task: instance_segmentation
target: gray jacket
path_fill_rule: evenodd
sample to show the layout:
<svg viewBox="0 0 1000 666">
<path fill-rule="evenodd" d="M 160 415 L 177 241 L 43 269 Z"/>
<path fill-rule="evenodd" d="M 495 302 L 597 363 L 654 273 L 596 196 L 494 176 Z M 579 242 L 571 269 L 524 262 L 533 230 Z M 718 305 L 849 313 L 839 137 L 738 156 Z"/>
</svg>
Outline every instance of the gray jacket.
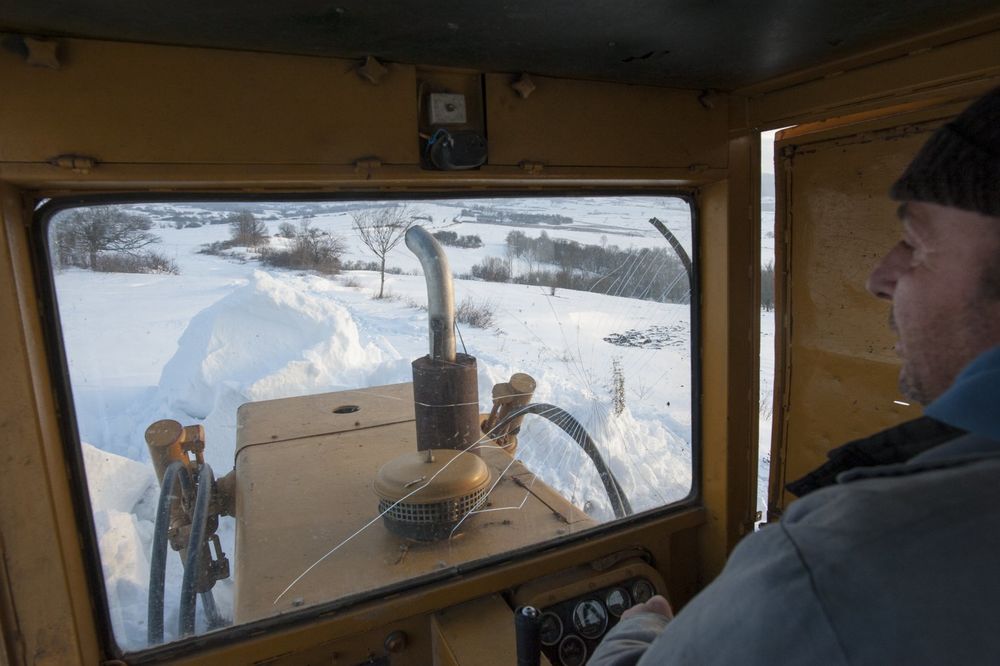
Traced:
<svg viewBox="0 0 1000 666">
<path fill-rule="evenodd" d="M 780 522 L 744 539 L 734 550 L 722 574 L 671 621 L 649 612 L 624 620 L 610 632 L 588 663 L 594 666 L 637 664 L 1000 664 L 1000 442 L 977 435 L 967 435 L 932 449 L 905 463 L 857 469 L 839 476 L 839 484 L 818 490 L 792 504 Z"/>
</svg>

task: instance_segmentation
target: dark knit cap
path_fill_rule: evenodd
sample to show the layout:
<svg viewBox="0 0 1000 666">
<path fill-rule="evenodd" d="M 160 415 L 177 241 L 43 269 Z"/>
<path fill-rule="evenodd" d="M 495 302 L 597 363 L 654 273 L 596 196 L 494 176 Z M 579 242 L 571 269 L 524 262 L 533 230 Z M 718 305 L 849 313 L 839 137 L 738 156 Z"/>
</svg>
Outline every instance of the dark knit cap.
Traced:
<svg viewBox="0 0 1000 666">
<path fill-rule="evenodd" d="M 996 88 L 975 102 L 954 120 L 938 129 L 928 140 L 900 178 L 891 188 L 890 195 L 894 200 L 927 202 L 976 212 L 989 216 L 1000 217 L 1000 88 Z"/>
</svg>

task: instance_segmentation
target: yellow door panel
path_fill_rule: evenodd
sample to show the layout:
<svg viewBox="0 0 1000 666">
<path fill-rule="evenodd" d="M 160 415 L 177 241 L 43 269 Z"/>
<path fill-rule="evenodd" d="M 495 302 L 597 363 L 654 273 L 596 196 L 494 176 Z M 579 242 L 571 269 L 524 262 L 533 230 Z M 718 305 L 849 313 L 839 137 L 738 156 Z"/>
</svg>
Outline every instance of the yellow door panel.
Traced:
<svg viewBox="0 0 1000 666">
<path fill-rule="evenodd" d="M 776 398 L 769 505 L 770 516 L 777 516 L 793 498 L 783 487 L 823 463 L 830 449 L 920 415 L 920 408 L 898 392 L 897 380 L 900 364 L 894 352 L 895 339 L 888 327 L 889 306 L 865 291 L 865 280 L 874 265 L 899 238 L 898 204 L 890 200 L 887 191 L 931 133 L 963 108 L 969 97 L 947 97 L 921 107 L 889 110 L 878 119 L 804 126 L 780 133 L 775 145 L 778 158 L 776 226 L 777 291 Z"/>
</svg>

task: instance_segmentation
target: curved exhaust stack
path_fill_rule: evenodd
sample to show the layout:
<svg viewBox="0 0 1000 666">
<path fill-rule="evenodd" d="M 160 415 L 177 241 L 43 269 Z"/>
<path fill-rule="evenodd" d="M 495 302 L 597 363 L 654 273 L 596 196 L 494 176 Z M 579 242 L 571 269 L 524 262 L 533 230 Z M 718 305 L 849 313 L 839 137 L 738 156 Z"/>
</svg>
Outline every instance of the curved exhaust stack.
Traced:
<svg viewBox="0 0 1000 666">
<path fill-rule="evenodd" d="M 481 437 L 479 410 L 477 366 L 475 357 L 456 352 L 454 289 L 449 263 L 442 247 L 425 229 L 418 225 L 410 228 L 405 235 L 405 244 L 419 259 L 423 268 L 428 291 L 429 337 L 429 355 L 412 361 L 417 447 L 419 451 L 434 449 L 470 449 Z"/>
<path fill-rule="evenodd" d="M 436 239 L 420 225 L 414 225 L 405 233 L 405 245 L 418 257 L 424 272 L 428 293 L 430 360 L 454 362 L 456 355 L 454 289 L 449 263 L 443 249 Z"/>
</svg>

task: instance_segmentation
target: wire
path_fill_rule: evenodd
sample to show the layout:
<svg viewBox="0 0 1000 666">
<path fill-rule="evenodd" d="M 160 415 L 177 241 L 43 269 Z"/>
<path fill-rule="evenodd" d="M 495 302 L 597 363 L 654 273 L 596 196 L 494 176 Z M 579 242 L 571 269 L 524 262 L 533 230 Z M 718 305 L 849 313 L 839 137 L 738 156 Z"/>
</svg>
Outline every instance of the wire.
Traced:
<svg viewBox="0 0 1000 666">
<path fill-rule="evenodd" d="M 493 431 L 500 431 L 503 425 L 523 415 L 530 414 L 541 416 L 559 427 L 576 441 L 594 464 L 607 494 L 616 518 L 621 518 L 631 515 L 633 511 L 622 487 L 604 460 L 592 439 L 579 422 L 570 414 L 561 408 L 545 403 L 532 403 L 513 411 L 493 427 Z"/>
<path fill-rule="evenodd" d="M 164 631 L 164 592 L 169 523 L 173 503 L 179 496 L 174 494 L 175 485 L 179 479 L 182 496 L 188 494 L 191 484 L 189 472 L 182 462 L 173 462 L 164 472 L 157 507 L 150 567 L 150 582 L 148 596 L 147 625 L 147 638 L 150 645 L 162 643 Z"/>
</svg>

